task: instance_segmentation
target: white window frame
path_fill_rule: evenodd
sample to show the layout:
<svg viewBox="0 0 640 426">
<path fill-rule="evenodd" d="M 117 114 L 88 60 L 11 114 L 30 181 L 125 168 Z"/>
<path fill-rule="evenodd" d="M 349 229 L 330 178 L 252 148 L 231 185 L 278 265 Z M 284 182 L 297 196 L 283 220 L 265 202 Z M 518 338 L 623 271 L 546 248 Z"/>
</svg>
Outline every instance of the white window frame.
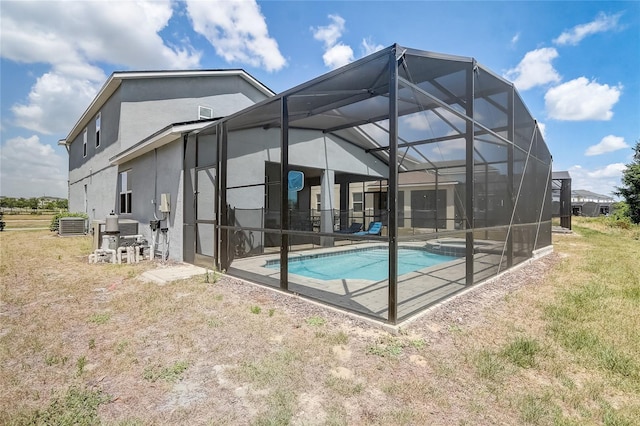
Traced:
<svg viewBox="0 0 640 426">
<path fill-rule="evenodd" d="M 319 212 L 321 211 L 322 204 L 321 203 L 321 195 L 322 194 L 318 193 L 316 195 L 316 211 Z"/>
<path fill-rule="evenodd" d="M 83 134 L 83 158 L 87 157 L 87 130 L 85 127 Z"/>
<path fill-rule="evenodd" d="M 101 133 L 101 112 L 97 112 L 99 113 L 96 115 L 95 124 L 96 128 L 95 135 L 96 138 L 95 145 L 97 149 L 100 146 L 101 138 L 100 139 Z"/>
<path fill-rule="evenodd" d="M 352 193 L 352 207 L 354 212 L 360 212 L 364 211 L 364 197 L 362 192 L 356 192 Z M 356 196 L 358 196 L 361 198 L 358 200 L 356 200 Z"/>
<path fill-rule="evenodd" d="M 123 171 L 119 173 L 119 183 L 120 187 L 119 196 L 119 214 L 132 214 L 132 200 L 131 177 L 131 169 Z"/>
<path fill-rule="evenodd" d="M 204 106 L 198 106 L 198 120 L 211 119 L 213 118 L 213 108 Z"/>
</svg>

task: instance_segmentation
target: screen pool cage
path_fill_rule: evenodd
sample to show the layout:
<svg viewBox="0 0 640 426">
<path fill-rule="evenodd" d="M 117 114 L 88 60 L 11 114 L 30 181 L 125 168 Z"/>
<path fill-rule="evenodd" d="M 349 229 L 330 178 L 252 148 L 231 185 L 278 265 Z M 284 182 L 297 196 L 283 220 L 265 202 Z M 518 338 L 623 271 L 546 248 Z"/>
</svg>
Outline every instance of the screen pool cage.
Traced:
<svg viewBox="0 0 640 426">
<path fill-rule="evenodd" d="M 216 135 L 218 151 L 217 228 L 220 239 L 215 256 L 217 264 L 231 274 L 395 324 L 448 297 L 528 259 L 551 245 L 551 156 L 538 127 L 512 84 L 470 58 L 438 54 L 394 45 L 287 91 L 210 125 L 201 134 Z M 290 171 L 302 172 L 304 184 L 292 191 L 287 182 Z M 435 264 L 406 265 L 410 256 L 436 256 Z M 314 260 L 328 271 L 308 273 Z M 365 260 L 373 250 L 383 257 Z"/>
</svg>

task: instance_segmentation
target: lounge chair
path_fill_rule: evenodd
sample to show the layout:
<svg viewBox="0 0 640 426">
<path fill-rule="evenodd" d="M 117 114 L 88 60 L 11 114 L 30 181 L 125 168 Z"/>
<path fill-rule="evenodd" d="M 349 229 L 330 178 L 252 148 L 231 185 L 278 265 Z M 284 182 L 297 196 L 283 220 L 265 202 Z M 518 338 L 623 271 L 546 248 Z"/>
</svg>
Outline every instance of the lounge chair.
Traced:
<svg viewBox="0 0 640 426">
<path fill-rule="evenodd" d="M 354 233 L 353 235 L 360 235 L 358 236 L 367 235 L 380 235 L 381 233 L 382 227 L 382 223 L 380 222 L 371 222 L 367 231 L 363 231 Z"/>
<path fill-rule="evenodd" d="M 361 223 L 353 222 L 350 226 L 349 228 L 336 231 L 336 233 L 347 234 L 353 234 L 357 232 L 361 231 L 363 224 Z"/>
</svg>

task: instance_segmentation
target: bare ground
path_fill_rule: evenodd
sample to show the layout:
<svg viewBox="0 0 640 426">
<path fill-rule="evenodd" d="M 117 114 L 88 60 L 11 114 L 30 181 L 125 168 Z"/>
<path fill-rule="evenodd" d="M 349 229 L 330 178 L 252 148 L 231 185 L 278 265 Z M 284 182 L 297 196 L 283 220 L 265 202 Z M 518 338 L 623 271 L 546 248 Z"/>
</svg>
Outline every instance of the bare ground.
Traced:
<svg viewBox="0 0 640 426">
<path fill-rule="evenodd" d="M 87 265 L 86 258 L 90 244 L 87 238 L 58 238 L 42 231 L 1 235 L 0 368 L 0 422 L 16 422 L 45 407 L 73 386 L 103 392 L 109 399 L 98 408 L 98 420 L 106 424 L 283 424 L 306 425 L 343 424 L 549 424 L 561 417 L 577 424 L 598 424 L 602 418 L 601 398 L 614 408 L 623 408 L 634 395 L 609 387 L 606 379 L 593 374 L 547 338 L 541 310 L 557 293 L 550 276 L 584 249 L 577 235 L 562 236 L 560 246 L 577 244 L 570 257 L 562 250 L 503 275 L 441 305 L 392 334 L 364 320 L 229 277 L 222 277 L 215 283 L 206 283 L 204 276 L 160 286 L 136 279 L 145 270 L 158 266 L 149 262 L 137 265 Z M 534 368 L 522 368 L 504 360 L 499 350 L 518 336 L 528 336 L 542 342 L 543 351 Z M 495 373 L 483 373 L 484 359 L 495 362 Z"/>
</svg>

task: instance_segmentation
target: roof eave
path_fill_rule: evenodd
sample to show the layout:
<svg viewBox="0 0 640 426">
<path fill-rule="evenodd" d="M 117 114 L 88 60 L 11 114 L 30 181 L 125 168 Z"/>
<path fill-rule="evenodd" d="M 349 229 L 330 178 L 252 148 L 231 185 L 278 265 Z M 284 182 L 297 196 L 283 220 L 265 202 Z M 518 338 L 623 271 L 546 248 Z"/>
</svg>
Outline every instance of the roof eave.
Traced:
<svg viewBox="0 0 640 426">
<path fill-rule="evenodd" d="M 164 128 L 152 135 L 142 140 L 138 143 L 122 151 L 108 160 L 113 165 L 119 165 L 125 163 L 174 141 L 183 135 L 206 126 L 210 122 L 204 122 L 173 124 Z"/>
</svg>

